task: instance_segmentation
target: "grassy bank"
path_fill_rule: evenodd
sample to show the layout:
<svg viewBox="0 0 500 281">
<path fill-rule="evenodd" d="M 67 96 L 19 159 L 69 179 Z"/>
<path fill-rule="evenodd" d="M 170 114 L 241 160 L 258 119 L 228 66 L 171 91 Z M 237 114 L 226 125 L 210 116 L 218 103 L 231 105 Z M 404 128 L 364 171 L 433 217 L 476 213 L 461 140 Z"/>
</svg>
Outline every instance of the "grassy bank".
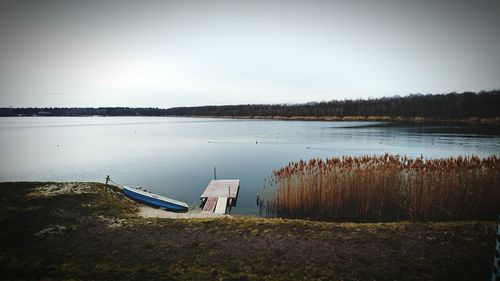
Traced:
<svg viewBox="0 0 500 281">
<path fill-rule="evenodd" d="M 237 217 L 218 219 L 194 219 L 182 220 L 143 218 L 137 216 L 138 205 L 122 196 L 117 189 L 97 183 L 0 183 L 0 278 L 5 280 L 22 279 L 70 279 L 77 280 L 100 279 L 225 280 L 480 280 L 489 279 L 495 240 L 495 222 L 478 221 L 435 223 L 333 223 L 248 217 Z"/>
<path fill-rule="evenodd" d="M 274 171 L 272 180 L 271 193 L 268 199 L 260 204 L 268 216 L 272 216 L 339 221 L 399 221 L 403 220 L 420 221 L 453 221 L 467 219 L 484 219 L 493 218 L 499 213 L 500 191 L 500 160 L 495 155 L 483 159 L 476 157 L 462 157 L 437 159 L 409 158 L 386 154 L 381 156 L 346 157 L 293 162 L 281 169 Z"/>
</svg>

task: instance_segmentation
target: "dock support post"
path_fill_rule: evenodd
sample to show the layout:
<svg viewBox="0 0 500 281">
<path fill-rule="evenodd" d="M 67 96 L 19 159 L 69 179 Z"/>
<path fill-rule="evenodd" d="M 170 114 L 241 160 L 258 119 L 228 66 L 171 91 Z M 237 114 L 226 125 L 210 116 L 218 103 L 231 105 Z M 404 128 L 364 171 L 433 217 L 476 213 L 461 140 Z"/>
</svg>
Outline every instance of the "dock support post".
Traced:
<svg viewBox="0 0 500 281">
<path fill-rule="evenodd" d="M 214 174 L 214 180 L 218 179 L 216 177 L 216 163 L 214 160 L 213 164 Z"/>
</svg>

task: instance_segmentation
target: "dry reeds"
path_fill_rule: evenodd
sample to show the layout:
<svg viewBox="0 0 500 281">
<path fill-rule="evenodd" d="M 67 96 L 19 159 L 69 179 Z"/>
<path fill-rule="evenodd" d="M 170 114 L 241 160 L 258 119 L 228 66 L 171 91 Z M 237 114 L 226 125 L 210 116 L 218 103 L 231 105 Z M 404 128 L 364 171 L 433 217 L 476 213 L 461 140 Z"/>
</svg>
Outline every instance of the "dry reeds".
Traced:
<svg viewBox="0 0 500 281">
<path fill-rule="evenodd" d="M 305 218 L 335 221 L 396 221 L 403 220 L 436 221 L 474 219 L 495 219 L 500 211 L 500 160 L 496 155 L 482 159 L 475 156 L 438 159 L 409 158 L 386 154 L 381 156 L 346 157 L 294 162 L 289 163 L 286 167 L 274 171 L 269 184 L 273 193 L 266 199 L 260 199 L 259 205 L 262 215 L 296 218 Z"/>
</svg>

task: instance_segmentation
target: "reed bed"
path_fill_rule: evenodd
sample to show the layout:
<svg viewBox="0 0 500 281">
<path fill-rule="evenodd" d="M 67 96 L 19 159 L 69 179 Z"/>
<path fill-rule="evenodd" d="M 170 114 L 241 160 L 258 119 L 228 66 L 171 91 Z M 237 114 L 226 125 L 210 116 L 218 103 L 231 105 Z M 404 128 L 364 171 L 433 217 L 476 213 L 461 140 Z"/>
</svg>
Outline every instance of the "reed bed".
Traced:
<svg viewBox="0 0 500 281">
<path fill-rule="evenodd" d="M 477 219 L 494 220 L 500 212 L 500 158 L 493 156 L 482 158 L 474 156 L 466 157 L 462 156 L 438 159 L 410 158 L 386 154 L 382 156 L 346 157 L 292 162 L 285 167 L 274 171 L 266 186 L 268 196 L 258 199 L 261 215 L 271 217 L 303 218 L 333 221 L 360 221 L 373 222 L 406 220 L 417 221 L 443 221 Z"/>
</svg>

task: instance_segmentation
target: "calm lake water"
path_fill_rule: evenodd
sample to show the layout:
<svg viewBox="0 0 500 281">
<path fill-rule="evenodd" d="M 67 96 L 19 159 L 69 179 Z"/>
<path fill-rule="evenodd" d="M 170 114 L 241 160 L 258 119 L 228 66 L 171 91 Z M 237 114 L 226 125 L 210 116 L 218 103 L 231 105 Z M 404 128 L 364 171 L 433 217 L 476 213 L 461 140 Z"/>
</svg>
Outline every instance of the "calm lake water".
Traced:
<svg viewBox="0 0 500 281">
<path fill-rule="evenodd" d="M 255 197 L 272 171 L 296 160 L 347 155 L 368 155 L 390 153 L 418 157 L 422 155 L 429 158 L 474 154 L 483 157 L 500 154 L 500 128 L 494 125 L 417 125 L 374 122 L 324 122 L 245 120 L 195 118 L 148 117 L 0 117 L 0 181 L 103 181 L 108 174 L 120 185 L 141 185 L 157 193 L 184 201 L 191 205 L 198 205 L 200 195 L 213 176 L 213 161 L 217 163 L 217 178 L 222 179 L 241 178 L 241 186 L 238 204 L 232 213 L 245 214 L 256 214 Z"/>
</svg>

